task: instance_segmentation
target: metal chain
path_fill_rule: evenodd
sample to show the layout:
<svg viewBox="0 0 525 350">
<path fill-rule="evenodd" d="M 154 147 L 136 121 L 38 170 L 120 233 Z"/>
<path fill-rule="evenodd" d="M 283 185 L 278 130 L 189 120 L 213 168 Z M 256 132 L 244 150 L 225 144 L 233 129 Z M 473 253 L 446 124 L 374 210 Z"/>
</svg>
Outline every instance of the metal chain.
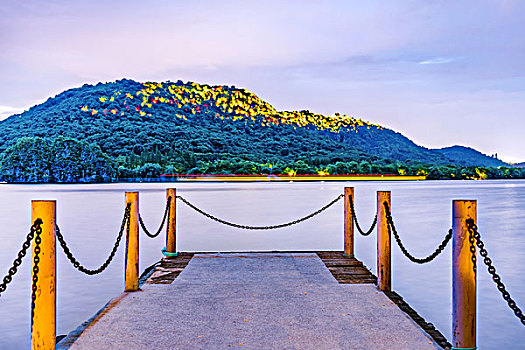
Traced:
<svg viewBox="0 0 525 350">
<path fill-rule="evenodd" d="M 471 260 L 473 264 L 473 271 L 475 276 L 477 276 L 477 264 L 476 245 L 476 239 L 474 236 L 474 231 L 469 229 L 469 239 L 471 256 Z"/>
<path fill-rule="evenodd" d="M 153 234 L 148 231 L 143 221 L 142 217 L 139 212 L 139 222 L 144 232 L 148 237 L 153 238 L 157 237 L 160 233 L 161 232 L 166 220 L 169 216 L 170 209 L 170 205 L 172 197 L 170 195 L 167 200 L 166 206 L 163 218 L 159 227 L 157 231 Z"/>
<path fill-rule="evenodd" d="M 362 230 L 358 222 L 356 213 L 354 209 L 354 207 L 352 195 L 350 195 L 349 198 L 350 204 L 350 208 L 353 220 L 359 233 L 364 236 L 367 236 L 371 234 L 375 227 L 377 223 L 377 217 L 378 219 L 377 210 L 371 226 L 366 232 Z"/>
<path fill-rule="evenodd" d="M 496 268 L 493 266 L 492 261 L 488 256 L 488 253 L 484 246 L 480 233 L 478 231 L 477 227 L 472 219 L 468 219 L 466 223 L 469 231 L 472 235 L 479 250 L 480 255 L 484 258 L 483 261 L 487 267 L 488 272 L 492 275 L 492 279 L 496 284 L 498 289 L 502 295 L 503 298 L 507 303 L 509 307 L 520 320 L 523 325 L 525 325 L 525 316 L 522 311 L 517 305 L 515 301 L 511 298 L 510 294 L 501 280 L 501 278 L 496 272 Z"/>
<path fill-rule="evenodd" d="M 110 254 L 103 264 L 99 268 L 95 269 L 89 269 L 85 267 L 74 257 L 66 243 L 59 229 L 58 225 L 56 225 L 56 235 L 59 242 L 65 254 L 75 268 L 80 271 L 88 275 L 93 275 L 98 274 L 102 272 L 108 267 L 115 255 L 121 241 L 123 234 L 125 225 L 129 233 L 130 210 L 132 204 L 128 203 L 125 209 L 124 217 L 123 217 L 119 233 L 116 239 L 116 241 Z"/>
<path fill-rule="evenodd" d="M 37 285 L 38 280 L 39 266 L 40 259 L 39 255 L 41 251 L 40 245 L 41 243 L 41 236 L 42 230 L 41 226 L 42 220 L 36 219 L 35 224 L 40 220 L 39 224 L 35 228 L 35 239 L 33 265 L 32 287 L 31 302 L 31 334 L 32 332 L 33 323 L 34 315 L 34 311 L 36 303 L 38 286 Z"/>
<path fill-rule="evenodd" d="M 200 209 L 181 196 L 175 196 L 191 208 L 203 215 L 213 220 L 226 225 L 242 229 L 255 230 L 266 230 L 282 228 L 294 225 L 309 219 L 319 214 L 330 207 L 345 196 L 341 194 L 329 203 L 323 207 L 316 211 L 306 216 L 296 220 L 290 222 L 277 225 L 267 226 L 251 226 L 238 224 L 229 222 L 216 217 Z"/>
<path fill-rule="evenodd" d="M 36 219 L 33 225 L 31 226 L 30 231 L 27 235 L 25 240 L 22 245 L 22 247 L 18 253 L 16 258 L 14 260 L 12 265 L 9 269 L 7 274 L 2 280 L 0 284 L 0 296 L 7 289 L 7 285 L 11 282 L 14 276 L 17 272 L 18 268 L 21 264 L 23 259 L 26 255 L 28 250 L 35 235 L 36 229 L 41 229 L 40 226 L 42 223 L 42 219 Z"/>
<path fill-rule="evenodd" d="M 388 206 L 388 202 L 385 201 L 384 204 L 388 230 L 393 233 L 396 241 L 404 255 L 410 260 L 415 263 L 422 264 L 430 262 L 436 258 L 445 248 L 452 237 L 452 229 L 450 229 L 444 239 L 432 254 L 424 258 L 417 258 L 410 254 L 401 241 L 400 237 L 395 227 L 393 219 L 390 210 Z"/>
</svg>

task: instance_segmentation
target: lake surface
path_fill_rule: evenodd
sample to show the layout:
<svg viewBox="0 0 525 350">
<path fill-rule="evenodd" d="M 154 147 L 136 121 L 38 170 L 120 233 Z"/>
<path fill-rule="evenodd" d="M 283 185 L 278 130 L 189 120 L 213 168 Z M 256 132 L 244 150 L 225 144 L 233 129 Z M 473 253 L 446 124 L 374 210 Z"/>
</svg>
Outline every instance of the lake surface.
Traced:
<svg viewBox="0 0 525 350">
<path fill-rule="evenodd" d="M 410 252 L 419 257 L 428 255 L 441 242 L 451 225 L 451 203 L 453 199 L 476 199 L 478 203 L 478 226 L 494 264 L 512 296 L 521 308 L 525 308 L 525 180 L 508 181 L 341 182 L 293 183 L 180 183 L 75 185 L 0 185 L 0 279 L 7 272 L 31 225 L 31 199 L 57 199 L 57 222 L 74 255 L 88 268 L 97 267 L 104 261 L 112 247 L 119 229 L 124 207 L 124 191 L 140 191 L 140 211 L 150 231 L 156 231 L 165 206 L 165 187 L 176 187 L 179 194 L 203 209 L 223 219 L 246 225 L 267 225 L 278 224 L 302 217 L 322 207 L 342 192 L 345 186 L 355 186 L 356 212 L 363 228 L 369 225 L 375 213 L 376 190 L 392 190 L 392 212 L 399 234 Z M 200 215 L 179 201 L 177 205 L 178 251 L 343 250 L 343 201 L 339 202 L 318 216 L 292 227 L 270 231 L 247 231 L 224 226 Z M 433 324 L 451 341 L 451 245 L 440 256 L 430 264 L 416 265 L 405 258 L 393 240 L 392 245 L 393 287 L 423 317 Z M 110 299 L 123 290 L 123 250 L 121 246 L 111 266 L 99 276 L 85 276 L 73 268 L 57 246 L 57 334 L 66 334 L 88 319 Z M 481 349 L 519 349 L 525 342 L 525 329 L 503 300 L 482 263 L 478 259 L 478 344 Z M 26 257 L 17 275 L 0 298 L 0 349 L 28 349 L 30 332 L 30 258 Z M 140 233 L 140 271 L 162 258 L 160 250 L 164 245 L 164 233 L 153 240 Z M 375 272 L 376 267 L 375 232 L 369 237 L 356 236 L 356 256 Z"/>
</svg>

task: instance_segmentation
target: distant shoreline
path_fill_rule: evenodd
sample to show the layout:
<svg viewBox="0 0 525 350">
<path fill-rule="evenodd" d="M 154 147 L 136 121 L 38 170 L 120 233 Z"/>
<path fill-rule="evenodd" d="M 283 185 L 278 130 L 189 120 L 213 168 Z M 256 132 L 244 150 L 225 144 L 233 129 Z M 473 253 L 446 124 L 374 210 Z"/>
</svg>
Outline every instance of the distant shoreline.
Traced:
<svg viewBox="0 0 525 350">
<path fill-rule="evenodd" d="M 141 183 L 206 183 L 243 183 L 266 182 L 282 183 L 297 182 L 342 182 L 365 181 L 437 181 L 446 182 L 469 181 L 514 181 L 525 180 L 518 178 L 496 179 L 428 179 L 423 176 L 377 175 L 359 175 L 349 176 L 345 175 L 323 176 L 308 175 L 292 176 L 280 176 L 275 175 L 265 176 L 261 176 L 243 175 L 239 176 L 231 175 L 193 175 L 186 178 L 176 178 L 176 176 L 153 178 L 121 179 L 116 181 L 100 182 L 0 182 L 0 185 L 95 185 L 108 184 L 106 185 Z"/>
<path fill-rule="evenodd" d="M 285 175 L 162 175 L 158 178 L 150 178 L 120 179 L 116 181 L 100 182 L 0 182 L 0 184 L 7 185 L 51 185 L 106 184 L 129 183 L 168 183 L 191 182 L 221 182 L 225 183 L 254 182 L 318 182 L 331 181 L 335 182 L 358 181 L 417 181 L 426 180 L 425 176 L 417 176 L 386 174 L 362 175 L 356 174 L 354 175 L 297 175 L 293 176 Z"/>
<path fill-rule="evenodd" d="M 272 182 L 288 182 L 317 181 L 401 181 L 414 181 L 425 180 L 426 176 L 404 176 L 392 174 L 375 174 L 371 175 L 161 175 L 161 178 L 174 179 L 178 182 L 194 181 L 201 182 L 257 182 L 261 181 Z"/>
</svg>

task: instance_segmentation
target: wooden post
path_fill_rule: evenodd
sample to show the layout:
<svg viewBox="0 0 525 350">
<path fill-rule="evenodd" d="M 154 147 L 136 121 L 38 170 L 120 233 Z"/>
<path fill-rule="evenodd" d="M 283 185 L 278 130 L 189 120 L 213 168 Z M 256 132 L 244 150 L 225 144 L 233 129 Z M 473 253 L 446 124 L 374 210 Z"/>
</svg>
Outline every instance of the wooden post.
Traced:
<svg viewBox="0 0 525 350">
<path fill-rule="evenodd" d="M 378 288 L 382 291 L 391 291 L 391 236 L 389 232 L 384 203 L 387 202 L 390 212 L 392 212 L 391 203 L 391 191 L 377 191 L 377 211 L 378 215 L 377 230 L 377 264 Z"/>
<path fill-rule="evenodd" d="M 342 254 L 346 257 L 355 257 L 354 252 L 354 231 L 353 214 L 350 205 L 351 200 L 353 205 L 354 201 L 354 187 L 345 187 L 344 190 L 344 254 Z"/>
<path fill-rule="evenodd" d="M 452 206 L 453 225 L 452 256 L 452 295 L 453 299 L 452 310 L 452 316 L 453 346 L 457 348 L 476 348 L 476 276 L 473 270 L 472 255 L 470 249 L 469 234 L 466 222 L 467 219 L 473 219 L 476 224 L 477 220 L 477 202 L 474 200 L 454 200 Z"/>
<path fill-rule="evenodd" d="M 171 196 L 171 201 L 169 211 L 169 215 L 167 221 L 166 249 L 166 255 L 176 254 L 177 250 L 176 249 L 176 188 L 168 188 L 166 191 L 166 200 Z"/>
<path fill-rule="evenodd" d="M 55 349 L 56 345 L 56 257 L 55 253 L 56 245 L 56 201 L 50 201 L 32 200 L 32 224 L 39 217 L 43 222 L 41 226 L 42 229 L 40 247 L 38 269 L 37 278 L 38 276 L 34 313 L 32 318 L 31 349 Z M 32 276 L 33 278 L 34 256 L 35 241 L 34 239 L 32 253 Z"/>
<path fill-rule="evenodd" d="M 125 267 L 125 292 L 137 291 L 139 286 L 138 280 L 139 276 L 139 197 L 139 192 L 125 192 L 125 204 L 131 203 L 130 211 L 129 230 L 129 234 L 126 238 Z"/>
</svg>

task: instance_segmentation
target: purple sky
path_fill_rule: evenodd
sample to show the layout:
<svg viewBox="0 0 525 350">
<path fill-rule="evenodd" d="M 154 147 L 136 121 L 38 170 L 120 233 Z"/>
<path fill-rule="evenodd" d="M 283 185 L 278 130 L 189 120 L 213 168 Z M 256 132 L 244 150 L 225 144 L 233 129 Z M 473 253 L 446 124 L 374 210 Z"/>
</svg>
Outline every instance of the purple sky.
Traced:
<svg viewBox="0 0 525 350">
<path fill-rule="evenodd" d="M 419 144 L 432 148 L 458 144 L 473 147 L 487 154 L 497 153 L 503 160 L 513 162 L 525 161 L 525 1 L 516 0 L 336 1 L 180 1 L 176 0 L 130 1 L 98 1 L 0 0 L 0 118 L 19 112 L 64 90 L 84 84 L 111 81 L 125 77 L 141 81 L 191 80 L 202 83 L 234 85 L 247 88 L 279 109 L 306 109 L 323 114 L 344 113 L 386 126 L 404 134 Z"/>
</svg>

